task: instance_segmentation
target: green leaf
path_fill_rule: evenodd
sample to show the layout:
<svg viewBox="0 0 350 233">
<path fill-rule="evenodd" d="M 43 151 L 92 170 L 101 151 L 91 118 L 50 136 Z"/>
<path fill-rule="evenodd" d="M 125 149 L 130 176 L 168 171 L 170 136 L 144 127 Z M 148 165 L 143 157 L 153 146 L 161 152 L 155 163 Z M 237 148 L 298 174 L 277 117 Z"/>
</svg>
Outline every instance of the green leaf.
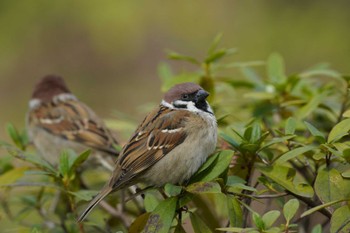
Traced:
<svg viewBox="0 0 350 233">
<path fill-rule="evenodd" d="M 284 205 L 283 210 L 283 214 L 288 224 L 292 218 L 293 218 L 299 208 L 299 201 L 296 199 L 291 199 Z"/>
<path fill-rule="evenodd" d="M 193 229 L 195 233 L 212 233 L 211 229 L 207 226 L 203 220 L 195 213 L 190 212 L 190 217 Z"/>
<path fill-rule="evenodd" d="M 248 141 L 253 144 L 257 142 L 261 137 L 261 130 L 260 125 L 256 122 L 254 122 L 251 126 L 246 129 L 244 133 L 244 138 Z"/>
<path fill-rule="evenodd" d="M 312 233 L 322 233 L 322 226 L 320 224 L 316 224 L 318 225 L 314 226 L 311 232 Z"/>
<path fill-rule="evenodd" d="M 275 182 L 280 185 L 287 190 L 295 194 L 305 197 L 311 198 L 314 194 L 313 189 L 310 185 L 302 183 L 297 183 L 293 180 L 295 180 L 296 172 L 293 168 L 288 167 L 279 165 L 270 166 L 256 165 L 257 169 L 266 176 L 271 179 Z"/>
<path fill-rule="evenodd" d="M 169 195 L 170 196 L 176 196 L 180 194 L 182 190 L 182 187 L 180 186 L 175 185 L 168 183 L 164 186 L 164 189 L 165 193 Z"/>
<path fill-rule="evenodd" d="M 242 227 L 243 225 L 243 212 L 239 202 L 237 201 L 236 197 L 229 195 L 227 195 L 227 202 L 228 212 L 230 224 L 231 227 Z"/>
<path fill-rule="evenodd" d="M 213 53 L 208 55 L 208 56 L 205 60 L 205 62 L 206 64 L 213 63 L 219 60 L 225 56 L 230 55 L 236 52 L 237 50 L 233 48 L 229 48 L 231 49 L 221 49 L 217 51 L 216 51 Z"/>
<path fill-rule="evenodd" d="M 322 94 L 314 94 L 311 99 L 307 104 L 300 108 L 299 108 L 295 114 L 296 115 L 298 119 L 303 119 L 309 116 L 313 111 L 317 109 L 318 106 L 322 103 L 324 99 L 324 95 Z"/>
<path fill-rule="evenodd" d="M 75 158 L 74 159 L 72 166 L 70 167 L 70 171 L 69 171 L 70 173 L 74 172 L 76 168 L 80 166 L 84 161 L 86 161 L 91 154 L 91 150 L 87 150 L 85 151 Z"/>
<path fill-rule="evenodd" d="M 227 178 L 226 185 L 228 186 L 232 186 L 238 184 L 245 184 L 246 182 L 245 180 L 240 177 L 236 176 L 228 176 Z"/>
<path fill-rule="evenodd" d="M 203 182 L 207 181 L 211 181 L 215 179 L 225 171 L 228 167 L 232 159 L 234 152 L 230 150 L 225 150 L 220 152 L 217 159 L 215 163 L 211 164 L 211 166 L 207 169 L 192 178 L 191 181 L 192 183 L 198 181 L 203 181 Z"/>
<path fill-rule="evenodd" d="M 217 47 L 221 40 L 223 35 L 222 33 L 219 33 L 214 39 L 211 45 L 208 50 L 208 54 L 213 54 L 217 48 Z"/>
<path fill-rule="evenodd" d="M 258 213 L 254 212 L 253 213 L 252 215 L 253 221 L 256 227 L 260 230 L 264 230 L 265 228 L 265 224 L 261 217 Z"/>
<path fill-rule="evenodd" d="M 289 117 L 286 122 L 285 131 L 285 135 L 291 135 L 295 133 L 296 125 L 296 121 L 293 117 Z"/>
<path fill-rule="evenodd" d="M 281 55 L 277 53 L 272 53 L 269 57 L 267 62 L 267 66 L 268 76 L 271 83 L 276 84 L 282 84 L 286 83 L 287 79 L 287 77 L 285 73 L 285 67 L 283 59 Z"/>
<path fill-rule="evenodd" d="M 2 186 L 6 186 L 12 184 L 18 180 L 18 179 L 22 178 L 25 173 L 29 168 L 27 167 L 17 167 L 8 171 L 3 174 L 0 175 L 0 187 Z"/>
<path fill-rule="evenodd" d="M 301 218 L 302 218 L 322 209 L 333 205 L 341 202 L 347 201 L 350 199 L 340 199 L 342 200 L 338 200 L 323 204 L 312 208 L 306 211 L 302 214 L 301 213 Z"/>
<path fill-rule="evenodd" d="M 262 219 L 267 229 L 268 228 L 269 228 L 273 226 L 273 225 L 276 221 L 280 215 L 280 211 L 276 210 L 272 210 L 268 212 L 263 215 Z"/>
<path fill-rule="evenodd" d="M 160 201 L 158 200 L 152 192 L 146 192 L 144 200 L 144 205 L 145 209 L 147 212 L 151 212 L 155 210 L 155 209 L 159 204 Z"/>
<path fill-rule="evenodd" d="M 340 139 L 346 135 L 347 135 L 350 129 L 350 119 L 345 119 L 334 126 L 330 132 L 327 141 L 328 143 L 332 143 L 339 140 Z"/>
<path fill-rule="evenodd" d="M 206 170 L 210 168 L 216 164 L 218 159 L 218 157 L 220 154 L 220 152 L 219 152 L 217 153 L 216 153 L 212 155 L 210 155 L 206 162 L 205 162 L 193 176 L 194 177 Z"/>
<path fill-rule="evenodd" d="M 0 145 L 5 148 L 8 152 L 11 155 L 17 158 L 18 159 L 28 162 L 37 166 L 49 172 L 53 175 L 55 176 L 56 174 L 56 169 L 50 164 L 46 161 L 36 156 L 34 156 L 23 151 L 11 145 L 5 144 Z"/>
<path fill-rule="evenodd" d="M 279 138 L 274 138 L 269 141 L 268 141 L 261 147 L 260 148 L 258 152 L 271 146 L 272 145 L 277 144 L 283 142 L 285 142 L 295 137 L 295 135 L 288 135 L 290 136 L 286 136 Z"/>
<path fill-rule="evenodd" d="M 79 190 L 81 191 L 73 192 L 68 192 L 71 194 L 78 198 L 78 199 L 86 201 L 90 201 L 92 198 L 98 194 L 98 191 L 88 190 Z"/>
<path fill-rule="evenodd" d="M 60 173 L 63 177 L 67 177 L 69 175 L 70 167 L 70 161 L 69 156 L 67 150 L 63 150 L 60 155 L 59 171 Z"/>
<path fill-rule="evenodd" d="M 316 148 L 315 146 L 309 145 L 307 146 L 299 147 L 289 151 L 285 153 L 276 160 L 276 164 L 282 164 L 288 161 L 289 160 L 294 158 L 311 150 Z"/>
<path fill-rule="evenodd" d="M 329 170 L 327 168 L 319 170 L 316 178 L 314 187 L 317 195 L 323 203 L 325 203 L 337 200 L 346 198 L 346 196 L 344 196 L 345 192 L 345 188 L 346 184 L 344 183 L 343 178 L 339 172 L 335 169 L 333 169 L 333 168 Z"/>
<path fill-rule="evenodd" d="M 342 116 L 345 118 L 350 118 L 350 110 L 346 110 L 343 114 Z"/>
<path fill-rule="evenodd" d="M 176 211 L 177 197 L 171 197 L 161 202 L 151 214 L 148 219 L 143 232 L 148 233 L 152 232 L 163 233 L 168 233 L 171 227 Z"/>
<path fill-rule="evenodd" d="M 265 90 L 265 86 L 264 82 L 263 82 L 261 77 L 257 74 L 255 70 L 249 67 L 241 67 L 241 69 L 240 69 L 243 75 L 249 79 L 251 83 L 255 85 L 256 89 L 261 91 Z"/>
<path fill-rule="evenodd" d="M 306 126 L 310 132 L 320 143 L 324 143 L 326 142 L 326 138 L 325 138 L 324 134 L 311 124 L 305 121 L 304 122 Z"/>
<path fill-rule="evenodd" d="M 238 143 L 235 139 L 224 133 L 220 133 L 220 137 L 221 137 L 232 146 L 235 148 L 239 148 L 240 143 Z"/>
<path fill-rule="evenodd" d="M 334 211 L 331 220 L 331 226 L 330 231 L 331 233 L 340 232 L 350 232 L 350 221 L 349 223 L 350 215 L 350 210 L 349 206 L 343 206 Z"/>
<path fill-rule="evenodd" d="M 190 185 L 186 187 L 186 191 L 192 193 L 196 194 L 205 193 L 221 193 L 221 189 L 220 185 L 216 182 L 195 182 L 197 183 L 190 184 Z"/>
<path fill-rule="evenodd" d="M 128 230 L 129 233 L 139 233 L 143 231 L 148 220 L 151 213 L 144 213 L 136 218 L 131 225 Z"/>
<path fill-rule="evenodd" d="M 25 144 L 24 146 L 22 138 L 18 131 L 12 123 L 8 123 L 7 122 L 6 127 L 7 132 L 16 146 L 22 150 L 26 149 L 25 148 Z"/>
<path fill-rule="evenodd" d="M 169 59 L 176 60 L 180 60 L 185 61 L 198 65 L 201 63 L 194 58 L 186 55 L 183 55 L 176 52 L 170 51 L 167 54 Z"/>
</svg>

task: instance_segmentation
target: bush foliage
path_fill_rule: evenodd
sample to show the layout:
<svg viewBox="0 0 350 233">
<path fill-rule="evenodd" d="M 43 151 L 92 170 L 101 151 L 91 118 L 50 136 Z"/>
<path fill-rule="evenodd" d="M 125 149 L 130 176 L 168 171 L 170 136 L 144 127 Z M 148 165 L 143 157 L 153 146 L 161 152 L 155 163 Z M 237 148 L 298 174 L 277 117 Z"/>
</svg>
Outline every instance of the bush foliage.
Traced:
<svg viewBox="0 0 350 233">
<path fill-rule="evenodd" d="M 96 208 L 86 222 L 79 224 L 75 221 L 78 214 L 108 178 L 109 172 L 99 168 L 81 170 L 81 165 L 89 155 L 89 151 L 77 155 L 67 149 L 63 151 L 57 168 L 43 161 L 28 144 L 26 134 L 17 130 L 11 123 L 6 126 L 13 143 L 2 142 L 3 154 L 0 161 L 1 209 L 0 223 L 19 232 L 114 232 L 118 231 L 141 232 L 212 232 L 216 231 L 231 232 L 296 232 L 300 231 L 318 233 L 326 231 L 334 232 L 350 232 L 350 209 L 348 204 L 350 197 L 350 147 L 349 138 L 350 122 L 349 97 L 349 77 L 329 68 L 327 64 L 320 64 L 295 74 L 286 74 L 283 58 L 278 54 L 271 54 L 266 61 L 232 62 L 236 50 L 219 48 L 220 35 L 210 47 L 205 58 L 201 60 L 174 52 L 169 52 L 169 58 L 192 64 L 194 70 L 177 73 L 166 63 L 159 64 L 159 73 L 163 83 L 162 90 L 166 90 L 174 84 L 187 81 L 195 82 L 211 93 L 209 100 L 214 109 L 218 122 L 220 136 L 216 151 L 193 176 L 185 186 L 168 184 L 160 190 L 143 186 L 135 195 L 128 190 L 116 193 L 107 198 L 102 207 Z M 129 119 L 113 120 L 119 124 L 126 124 Z"/>
</svg>

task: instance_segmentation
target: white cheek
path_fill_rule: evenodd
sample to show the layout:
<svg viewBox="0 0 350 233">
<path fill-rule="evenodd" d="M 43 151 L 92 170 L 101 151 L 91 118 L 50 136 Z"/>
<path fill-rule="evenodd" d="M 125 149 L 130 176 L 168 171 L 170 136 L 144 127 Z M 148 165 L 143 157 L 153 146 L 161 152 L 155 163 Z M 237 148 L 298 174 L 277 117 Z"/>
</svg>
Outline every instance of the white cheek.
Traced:
<svg viewBox="0 0 350 233">
<path fill-rule="evenodd" d="M 34 109 L 40 106 L 41 105 L 41 101 L 38 99 L 31 99 L 29 102 L 29 107 L 30 109 Z"/>
</svg>

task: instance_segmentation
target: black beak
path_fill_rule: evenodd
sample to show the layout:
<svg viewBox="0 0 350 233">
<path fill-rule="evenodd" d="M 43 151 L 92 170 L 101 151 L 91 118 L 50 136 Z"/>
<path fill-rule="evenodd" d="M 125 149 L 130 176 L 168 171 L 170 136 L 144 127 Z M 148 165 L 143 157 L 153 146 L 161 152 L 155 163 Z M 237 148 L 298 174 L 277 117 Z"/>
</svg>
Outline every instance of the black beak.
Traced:
<svg viewBox="0 0 350 233">
<path fill-rule="evenodd" d="M 196 93 L 195 98 L 195 102 L 199 102 L 205 100 L 209 95 L 209 93 L 204 90 L 200 90 Z"/>
</svg>

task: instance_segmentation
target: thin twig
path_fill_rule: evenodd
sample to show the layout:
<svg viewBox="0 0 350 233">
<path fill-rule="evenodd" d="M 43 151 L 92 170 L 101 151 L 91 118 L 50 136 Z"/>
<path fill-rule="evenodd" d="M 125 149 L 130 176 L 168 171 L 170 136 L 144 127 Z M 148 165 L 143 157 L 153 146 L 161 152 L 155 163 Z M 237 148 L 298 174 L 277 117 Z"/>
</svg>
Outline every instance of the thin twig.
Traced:
<svg viewBox="0 0 350 233">
<path fill-rule="evenodd" d="M 260 195 L 251 195 L 251 197 L 258 199 L 263 199 L 276 198 L 286 196 L 290 194 L 286 193 L 276 193 L 278 194 L 274 194 Z"/>
</svg>

